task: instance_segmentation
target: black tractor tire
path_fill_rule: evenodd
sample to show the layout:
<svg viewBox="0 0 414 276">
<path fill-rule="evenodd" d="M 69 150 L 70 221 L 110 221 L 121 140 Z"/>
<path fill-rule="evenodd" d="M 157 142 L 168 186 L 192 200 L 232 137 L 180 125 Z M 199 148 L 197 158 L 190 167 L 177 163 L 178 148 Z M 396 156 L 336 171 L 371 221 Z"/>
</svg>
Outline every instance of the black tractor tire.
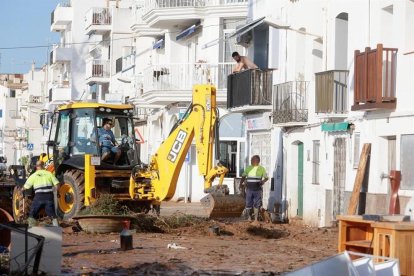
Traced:
<svg viewBox="0 0 414 276">
<path fill-rule="evenodd" d="M 84 176 L 84 172 L 79 170 L 69 170 L 64 173 L 63 179 L 63 183 L 58 186 L 57 213 L 58 217 L 66 221 L 70 220 L 78 214 L 84 208 L 85 196 L 85 192 L 84 185 L 85 181 Z M 73 193 L 69 193 L 66 195 L 61 194 L 62 189 L 63 185 L 68 185 L 72 189 Z M 66 207 L 66 211 L 61 205 L 62 200 L 69 202 L 71 202 L 72 205 L 69 211 Z"/>
<path fill-rule="evenodd" d="M 25 197 L 23 191 L 23 186 L 15 186 L 13 192 L 13 203 L 12 201 L 13 209 L 13 217 L 16 223 L 24 223 L 26 222 L 29 215 L 30 209 L 30 208 L 32 201 L 29 197 Z"/>
</svg>

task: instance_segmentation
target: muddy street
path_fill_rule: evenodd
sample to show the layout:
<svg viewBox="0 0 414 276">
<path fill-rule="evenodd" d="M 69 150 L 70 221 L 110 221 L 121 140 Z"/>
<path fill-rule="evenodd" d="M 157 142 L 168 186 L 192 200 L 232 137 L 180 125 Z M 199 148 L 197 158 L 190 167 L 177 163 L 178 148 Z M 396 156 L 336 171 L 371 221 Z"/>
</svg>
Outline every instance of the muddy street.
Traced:
<svg viewBox="0 0 414 276">
<path fill-rule="evenodd" d="M 194 225 L 172 229 L 159 233 L 138 233 L 133 234 L 134 244 L 134 249 L 130 251 L 120 251 L 119 234 L 90 234 L 82 232 L 74 232 L 71 226 L 64 229 L 63 246 L 63 264 L 62 271 L 64 275 L 84 274 L 95 275 L 232 275 L 246 275 L 253 274 L 276 275 L 299 268 L 311 263 L 332 255 L 336 253 L 337 230 L 329 228 L 312 228 L 303 226 L 267 224 L 254 225 L 248 222 L 237 220 L 205 220 Z M 219 226 L 221 235 L 215 235 L 208 230 L 212 226 Z M 179 249 L 167 248 L 168 244 L 180 247 Z"/>
</svg>

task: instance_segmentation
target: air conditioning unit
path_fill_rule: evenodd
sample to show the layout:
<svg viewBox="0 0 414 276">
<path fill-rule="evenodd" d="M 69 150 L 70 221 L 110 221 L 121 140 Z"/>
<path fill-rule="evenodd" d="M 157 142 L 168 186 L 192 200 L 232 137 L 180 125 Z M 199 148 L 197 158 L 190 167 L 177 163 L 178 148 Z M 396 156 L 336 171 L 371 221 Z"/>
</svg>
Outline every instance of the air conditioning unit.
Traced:
<svg viewBox="0 0 414 276">
<path fill-rule="evenodd" d="M 238 35 L 236 38 L 236 43 L 244 47 L 248 47 L 252 39 L 252 35 L 251 32 L 249 32 L 247 33 L 242 35 Z"/>
</svg>

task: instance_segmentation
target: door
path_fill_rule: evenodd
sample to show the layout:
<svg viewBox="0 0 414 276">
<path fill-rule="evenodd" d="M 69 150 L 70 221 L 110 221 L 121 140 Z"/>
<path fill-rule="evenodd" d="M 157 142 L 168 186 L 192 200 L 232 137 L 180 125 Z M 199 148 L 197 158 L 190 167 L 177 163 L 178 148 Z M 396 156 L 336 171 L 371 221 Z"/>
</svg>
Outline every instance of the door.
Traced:
<svg viewBox="0 0 414 276">
<path fill-rule="evenodd" d="M 69 111 L 63 111 L 59 114 L 54 145 L 53 146 L 53 154 L 54 168 L 57 169 L 64 160 L 69 156 L 69 152 L 70 148 L 69 149 L 70 121 L 70 115 Z"/>
<path fill-rule="evenodd" d="M 264 167 L 269 177 L 271 177 L 271 167 L 272 169 L 271 160 L 271 134 L 268 132 L 257 132 L 250 134 L 250 158 L 248 159 L 249 165 L 251 157 L 255 155 L 259 155 L 260 159 L 260 165 Z M 263 208 L 267 208 L 269 196 L 270 196 L 270 192 L 271 180 L 268 180 L 263 186 Z"/>
<path fill-rule="evenodd" d="M 299 142 L 298 147 L 298 195 L 298 203 L 297 216 L 302 217 L 303 215 L 303 175 L 304 163 L 303 165 L 304 159 L 304 144 Z"/>
<path fill-rule="evenodd" d="M 334 145 L 334 182 L 333 205 L 333 220 L 336 220 L 336 216 L 344 213 L 344 202 L 345 192 L 346 170 L 346 138 L 336 138 Z"/>
</svg>

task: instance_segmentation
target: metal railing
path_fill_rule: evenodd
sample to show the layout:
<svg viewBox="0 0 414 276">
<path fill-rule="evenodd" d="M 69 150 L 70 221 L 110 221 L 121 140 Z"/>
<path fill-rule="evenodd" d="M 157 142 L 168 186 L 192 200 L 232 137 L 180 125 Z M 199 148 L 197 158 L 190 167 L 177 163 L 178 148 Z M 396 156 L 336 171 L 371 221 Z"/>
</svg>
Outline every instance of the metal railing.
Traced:
<svg viewBox="0 0 414 276">
<path fill-rule="evenodd" d="M 227 107 L 230 108 L 254 105 L 267 105 L 271 106 L 272 102 L 272 70 L 249 69 L 236 74 L 228 74 L 227 97 Z"/>
<path fill-rule="evenodd" d="M 308 106 L 307 100 L 309 81 L 292 81 L 290 82 L 282 83 L 273 86 L 273 120 L 275 124 L 287 123 L 296 122 L 306 122 L 308 118 Z"/>
<path fill-rule="evenodd" d="M 201 83 L 206 83 L 215 85 L 217 89 L 227 89 L 227 83 L 226 76 L 231 73 L 234 64 L 230 63 L 220 63 L 216 64 L 202 63 L 185 63 L 183 64 L 168 64 L 152 65 L 144 70 L 143 85 L 143 89 L 144 93 L 155 90 L 191 90 L 194 84 Z"/>
<path fill-rule="evenodd" d="M 383 44 L 378 44 L 376 49 L 365 48 L 365 52 L 355 51 L 354 79 L 354 104 L 353 109 L 365 109 L 365 104 L 373 108 L 385 106 L 381 103 L 395 103 L 396 99 L 395 89 L 396 81 L 396 73 L 397 53 L 398 49 L 394 48 L 383 48 Z"/>
<path fill-rule="evenodd" d="M 110 9 L 106 8 L 98 8 L 94 7 L 96 8 L 92 8 L 87 11 L 85 19 L 86 23 L 86 28 L 90 27 L 92 25 L 111 25 L 112 22 L 112 18 L 111 14 Z"/>
<path fill-rule="evenodd" d="M 93 78 L 91 77 L 102 78 L 106 78 L 110 77 L 110 70 L 109 61 L 107 60 L 92 60 L 86 63 L 86 79 Z"/>
<path fill-rule="evenodd" d="M 315 74 L 315 113 L 348 113 L 348 91 L 347 87 L 349 71 L 345 70 L 333 70 L 329 71 L 321 72 Z"/>
<path fill-rule="evenodd" d="M 195 7 L 193 8 L 200 7 L 216 6 L 225 5 L 247 5 L 248 0 L 145 0 L 144 7 L 144 14 L 152 10 L 157 9 L 172 8 Z"/>
<path fill-rule="evenodd" d="M 134 67 L 135 65 L 135 54 L 133 53 L 126 56 L 122 57 L 122 71 L 125 71 L 130 69 Z"/>
<path fill-rule="evenodd" d="M 57 8 L 62 7 L 71 7 L 71 1 L 69 0 L 65 1 L 60 2 L 62 3 L 58 3 L 57 7 L 52 11 L 51 16 L 51 25 L 53 25 L 55 21 L 54 20 L 55 16 L 55 12 Z"/>
</svg>

